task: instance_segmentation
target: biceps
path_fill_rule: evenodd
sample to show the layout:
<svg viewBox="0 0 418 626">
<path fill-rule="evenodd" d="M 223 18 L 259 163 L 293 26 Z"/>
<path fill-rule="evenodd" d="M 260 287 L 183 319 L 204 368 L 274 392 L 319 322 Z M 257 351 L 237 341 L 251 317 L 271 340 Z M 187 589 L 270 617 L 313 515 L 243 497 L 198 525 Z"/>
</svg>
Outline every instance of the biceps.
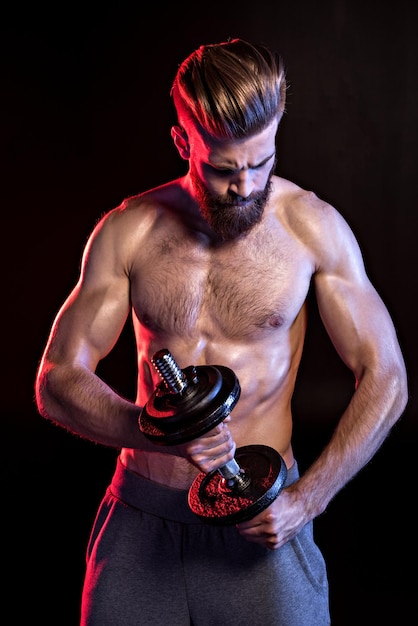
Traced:
<svg viewBox="0 0 418 626">
<path fill-rule="evenodd" d="M 99 361 L 105 357 L 111 350 L 119 337 L 130 311 L 129 290 L 125 290 L 121 284 L 118 288 L 113 284 L 112 289 L 88 290 L 76 287 L 64 304 L 59 312 L 51 332 L 49 351 L 51 360 L 76 362 L 94 370 Z"/>
<path fill-rule="evenodd" d="M 385 356 L 394 344 L 395 336 L 393 325 L 386 307 L 378 294 L 367 278 L 363 278 L 360 282 L 353 282 L 333 276 L 321 276 L 315 284 L 319 313 L 330 338 L 341 359 L 354 373 L 358 379 L 365 368 L 376 368 L 384 362 Z"/>
</svg>

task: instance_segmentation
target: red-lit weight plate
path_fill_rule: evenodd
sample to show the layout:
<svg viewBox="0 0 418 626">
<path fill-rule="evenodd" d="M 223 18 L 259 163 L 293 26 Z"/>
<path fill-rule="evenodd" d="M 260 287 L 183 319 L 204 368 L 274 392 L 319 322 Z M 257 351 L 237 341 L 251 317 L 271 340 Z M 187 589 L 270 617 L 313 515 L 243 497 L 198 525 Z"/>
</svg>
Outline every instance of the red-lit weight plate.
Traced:
<svg viewBox="0 0 418 626">
<path fill-rule="evenodd" d="M 188 498 L 190 508 L 197 516 L 208 523 L 216 525 L 230 525 L 251 519 L 270 505 L 279 494 L 283 487 L 287 476 L 287 470 L 284 461 L 278 452 L 269 446 L 257 445 L 250 445 L 236 449 L 235 459 L 241 469 L 250 479 L 250 484 L 243 489 L 228 487 L 221 473 L 217 470 L 208 474 L 202 473 L 197 476 L 190 488 Z"/>
</svg>

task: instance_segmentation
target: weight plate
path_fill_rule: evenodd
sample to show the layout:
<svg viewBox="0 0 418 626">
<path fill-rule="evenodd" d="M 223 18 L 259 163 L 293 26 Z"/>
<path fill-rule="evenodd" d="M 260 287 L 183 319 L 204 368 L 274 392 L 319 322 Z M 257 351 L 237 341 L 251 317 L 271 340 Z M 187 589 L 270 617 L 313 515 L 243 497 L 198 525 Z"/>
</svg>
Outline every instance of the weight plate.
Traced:
<svg viewBox="0 0 418 626">
<path fill-rule="evenodd" d="M 139 420 L 139 425 L 141 430 L 147 438 L 160 445 L 172 445 L 184 443 L 204 434 L 223 421 L 230 413 L 238 401 L 241 391 L 238 379 L 232 370 L 223 366 L 196 366 L 197 383 L 193 383 L 188 386 L 184 394 L 167 393 L 159 397 L 157 389 L 142 410 Z"/>
<path fill-rule="evenodd" d="M 270 447 L 261 445 L 250 445 L 236 449 L 235 459 L 241 469 L 250 480 L 250 484 L 243 489 L 228 486 L 221 473 L 217 470 L 208 474 L 202 473 L 197 476 L 190 488 L 188 496 L 189 505 L 192 511 L 204 521 L 214 525 L 231 525 L 251 519 L 266 508 L 276 499 L 283 487 L 287 476 L 287 469 L 283 459 L 277 451 Z"/>
</svg>

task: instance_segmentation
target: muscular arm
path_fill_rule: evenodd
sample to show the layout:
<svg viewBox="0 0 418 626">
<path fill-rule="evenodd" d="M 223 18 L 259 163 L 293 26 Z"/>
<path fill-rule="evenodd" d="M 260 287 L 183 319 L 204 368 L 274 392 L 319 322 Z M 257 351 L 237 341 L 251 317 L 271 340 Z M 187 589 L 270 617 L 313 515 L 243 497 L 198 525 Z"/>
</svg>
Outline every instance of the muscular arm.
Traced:
<svg viewBox="0 0 418 626">
<path fill-rule="evenodd" d="M 114 213 L 96 227 L 85 249 L 79 281 L 59 312 L 52 328 L 49 339 L 38 370 L 35 387 L 37 406 L 43 416 L 73 432 L 96 442 L 115 447 L 140 445 L 143 439 L 137 424 L 139 408 L 117 394 L 94 373 L 98 362 L 108 354 L 119 337 L 130 310 L 130 292 L 127 262 L 129 255 L 128 242 L 122 233 L 126 227 L 119 223 L 121 217 Z M 122 256 L 118 247 L 123 243 L 126 250 Z"/>
<path fill-rule="evenodd" d="M 340 215 L 327 205 L 319 206 L 318 218 L 313 229 L 303 235 L 316 260 L 314 283 L 320 314 L 326 329 L 340 357 L 353 373 L 356 383 L 352 398 L 340 419 L 329 442 L 316 460 L 298 481 L 283 491 L 270 508 L 251 522 L 240 524 L 238 529 L 249 539 L 276 549 L 297 534 L 306 523 L 323 512 L 331 500 L 367 463 L 377 451 L 402 413 L 407 403 L 407 382 L 405 366 L 392 320 L 384 304 L 367 277 L 359 247 L 350 229 Z M 314 211 L 318 208 L 315 201 Z"/>
<path fill-rule="evenodd" d="M 358 246 L 352 235 L 342 224 L 343 231 L 341 245 L 342 255 L 335 260 L 335 266 L 331 269 L 319 269 L 315 279 L 316 294 L 320 313 L 326 329 L 341 358 L 354 374 L 356 382 L 355 392 L 339 421 L 329 443 L 298 485 L 309 518 L 320 514 L 336 494 L 375 454 L 404 410 L 407 400 L 407 385 L 405 367 L 393 323 L 384 304 L 366 275 Z"/>
</svg>

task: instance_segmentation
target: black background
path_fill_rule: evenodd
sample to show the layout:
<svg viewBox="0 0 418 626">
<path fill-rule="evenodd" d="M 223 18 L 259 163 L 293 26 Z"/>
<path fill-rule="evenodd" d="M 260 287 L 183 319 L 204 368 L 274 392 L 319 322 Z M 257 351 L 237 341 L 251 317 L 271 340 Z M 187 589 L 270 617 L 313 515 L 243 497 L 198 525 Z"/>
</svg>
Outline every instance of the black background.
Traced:
<svg viewBox="0 0 418 626">
<path fill-rule="evenodd" d="M 83 245 L 98 218 L 125 198 L 185 173 L 169 134 L 173 118 L 169 90 L 178 64 L 198 45 L 237 36 L 268 44 L 284 56 L 289 84 L 287 109 L 278 136 L 278 172 L 334 204 L 350 223 L 360 242 L 369 274 L 392 314 L 407 363 L 411 399 L 403 417 L 373 460 L 337 497 L 316 523 L 316 536 L 328 562 L 333 626 L 415 624 L 418 620 L 416 593 L 416 485 L 417 341 L 416 306 L 417 236 L 416 168 L 418 161 L 418 56 L 416 4 L 405 2 L 311 1 L 269 2 L 262 0 L 246 6 L 237 2 L 155 4 L 111 2 L 102 5 L 69 3 L 18 5 L 3 9 L 1 22 L 2 248 L 3 339 L 2 416 L 4 431 L 2 462 L 3 526 L 3 570 L 7 580 L 2 609 L 10 615 L 6 623 L 77 626 L 86 542 L 97 506 L 112 472 L 117 453 L 74 437 L 39 417 L 33 401 L 33 380 L 54 316 L 77 279 Z M 302 470 L 314 459 L 329 436 L 351 393 L 352 379 L 334 353 L 313 309 L 304 358 L 295 394 L 295 450 Z M 136 360 L 128 327 L 112 355 L 101 365 L 100 373 L 122 393 L 133 397 Z"/>
</svg>

